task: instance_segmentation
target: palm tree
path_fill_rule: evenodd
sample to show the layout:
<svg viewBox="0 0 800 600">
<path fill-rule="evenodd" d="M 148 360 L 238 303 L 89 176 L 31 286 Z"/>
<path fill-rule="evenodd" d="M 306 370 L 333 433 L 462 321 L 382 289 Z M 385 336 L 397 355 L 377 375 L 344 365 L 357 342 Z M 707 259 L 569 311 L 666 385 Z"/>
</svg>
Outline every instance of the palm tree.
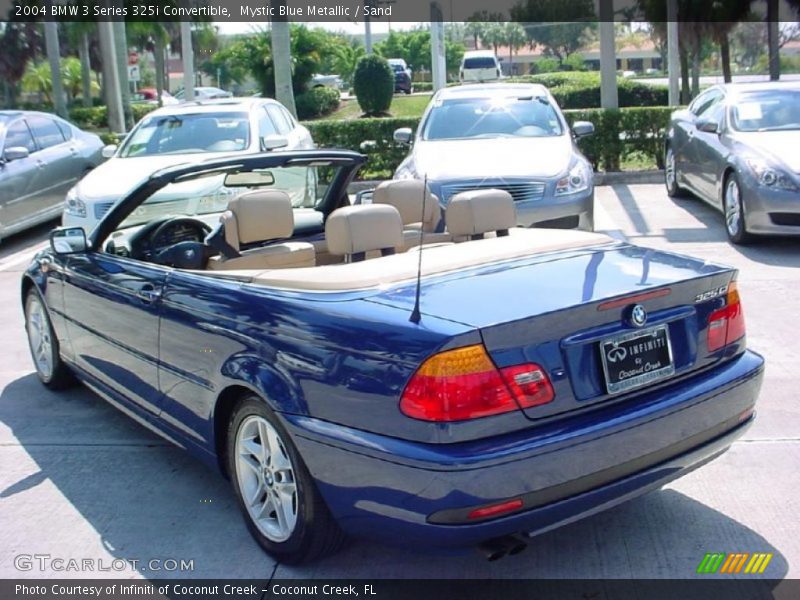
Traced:
<svg viewBox="0 0 800 600">
<path fill-rule="evenodd" d="M 148 21 L 130 21 L 127 26 L 127 34 L 129 43 L 143 51 L 152 53 L 155 66 L 155 76 L 158 106 L 162 106 L 162 98 L 165 82 L 165 48 L 170 39 L 170 34 L 163 23 Z"/>
<path fill-rule="evenodd" d="M 355 69 L 358 62 L 366 53 L 365 49 L 362 45 L 352 42 L 349 44 L 345 44 L 334 46 L 335 57 L 333 62 L 334 70 L 343 80 L 347 86 L 352 85 L 352 80 Z"/>
<path fill-rule="evenodd" d="M 507 22 L 504 26 L 504 42 L 509 48 L 509 75 L 513 75 L 513 56 L 515 51 L 517 51 L 527 43 L 527 36 L 523 26 L 516 22 Z"/>
<path fill-rule="evenodd" d="M 477 50 L 479 42 L 479 39 L 483 37 L 484 30 L 486 23 L 479 21 L 468 21 L 465 25 L 465 33 L 473 38 L 474 46 Z"/>
<path fill-rule="evenodd" d="M 81 84 L 81 91 L 82 103 L 84 107 L 92 107 L 92 89 L 91 70 L 90 47 L 90 38 L 96 31 L 96 24 L 89 22 L 69 22 L 62 25 L 64 29 L 67 41 L 71 47 L 77 49 L 80 64 Z"/>
<path fill-rule="evenodd" d="M 505 29 L 502 23 L 498 22 L 493 22 L 491 23 L 487 23 L 485 28 L 481 37 L 481 43 L 485 46 L 492 46 L 496 55 L 499 45 L 503 43 L 505 39 Z"/>
</svg>

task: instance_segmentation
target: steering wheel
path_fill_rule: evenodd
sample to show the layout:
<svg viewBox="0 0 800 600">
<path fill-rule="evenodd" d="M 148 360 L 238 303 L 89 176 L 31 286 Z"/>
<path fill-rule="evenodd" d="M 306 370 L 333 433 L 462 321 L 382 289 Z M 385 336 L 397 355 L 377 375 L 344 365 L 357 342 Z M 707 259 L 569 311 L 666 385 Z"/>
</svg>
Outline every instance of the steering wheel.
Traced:
<svg viewBox="0 0 800 600">
<path fill-rule="evenodd" d="M 212 228 L 204 222 L 198 219 L 190 217 L 177 217 L 162 222 L 149 236 L 149 246 L 154 255 L 155 262 L 162 264 L 174 264 L 177 255 L 176 250 L 193 250 L 191 257 L 201 254 L 207 254 L 204 250 L 205 246 L 202 240 L 211 232 Z M 201 233 L 201 241 L 186 240 L 162 246 L 158 245 L 160 238 L 167 237 L 170 230 L 182 225 L 190 227 Z"/>
</svg>

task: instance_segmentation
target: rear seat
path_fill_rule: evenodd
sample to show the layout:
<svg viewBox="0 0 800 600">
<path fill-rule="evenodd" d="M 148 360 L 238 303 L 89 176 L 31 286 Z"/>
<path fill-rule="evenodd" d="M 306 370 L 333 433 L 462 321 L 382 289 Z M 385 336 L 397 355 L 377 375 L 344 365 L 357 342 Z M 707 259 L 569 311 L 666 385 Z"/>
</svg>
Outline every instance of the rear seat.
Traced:
<svg viewBox="0 0 800 600">
<path fill-rule="evenodd" d="M 403 226 L 403 244 L 399 250 L 406 250 L 420 244 L 430 244 L 451 242 L 451 235 L 446 232 L 435 232 L 442 218 L 442 213 L 438 198 L 426 190 L 425 184 L 422 180 L 408 179 L 406 180 L 391 180 L 380 183 L 373 192 L 372 200 L 373 204 L 382 204 L 394 206 L 398 211 L 401 217 Z M 423 194 L 427 191 L 427 196 L 424 200 L 424 216 L 423 213 Z"/>
<path fill-rule="evenodd" d="M 370 204 L 372 205 L 354 205 L 337 209 L 328 218 L 325 225 L 325 236 L 329 253 L 338 256 L 343 256 L 346 262 L 355 262 L 379 256 L 385 256 L 393 254 L 403 246 L 403 224 L 398 210 L 394 206 Z"/>
<path fill-rule="evenodd" d="M 489 234 L 494 234 L 498 237 L 507 236 L 510 229 L 516 227 L 516 211 L 512 197 L 507 191 L 496 189 L 483 189 L 463 192 L 454 196 L 450 201 L 446 210 L 447 227 L 454 242 L 482 239 Z"/>
</svg>

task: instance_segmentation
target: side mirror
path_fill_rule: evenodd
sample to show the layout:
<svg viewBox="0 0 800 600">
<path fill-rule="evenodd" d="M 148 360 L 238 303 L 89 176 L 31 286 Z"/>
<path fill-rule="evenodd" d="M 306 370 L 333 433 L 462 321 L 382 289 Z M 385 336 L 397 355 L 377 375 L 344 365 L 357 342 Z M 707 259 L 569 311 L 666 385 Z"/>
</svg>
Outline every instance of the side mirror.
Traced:
<svg viewBox="0 0 800 600">
<path fill-rule="evenodd" d="M 575 136 L 579 138 L 594 134 L 595 130 L 593 123 L 586 121 L 576 121 L 572 126 L 572 130 Z"/>
<path fill-rule="evenodd" d="M 101 153 L 102 157 L 107 159 L 112 157 L 116 153 L 118 146 L 115 144 L 110 144 L 103 147 Z"/>
<path fill-rule="evenodd" d="M 270 135 L 261 137 L 261 151 L 271 151 L 280 149 L 288 146 L 288 140 L 286 137 L 278 135 Z"/>
<path fill-rule="evenodd" d="M 697 121 L 696 126 L 699 131 L 710 133 L 719 133 L 719 124 L 717 121 L 706 119 L 701 119 Z"/>
<path fill-rule="evenodd" d="M 89 247 L 84 229 L 80 227 L 61 227 L 53 230 L 50 235 L 50 244 L 54 253 L 58 255 L 65 255 L 81 253 L 86 251 Z"/>
<path fill-rule="evenodd" d="M 6 149 L 3 154 L 3 157 L 6 162 L 23 159 L 29 157 L 29 152 L 26 147 L 18 146 L 14 146 Z"/>
<path fill-rule="evenodd" d="M 411 128 L 405 127 L 394 130 L 393 137 L 395 142 L 406 144 L 410 144 L 412 140 L 413 136 L 413 132 Z"/>
</svg>

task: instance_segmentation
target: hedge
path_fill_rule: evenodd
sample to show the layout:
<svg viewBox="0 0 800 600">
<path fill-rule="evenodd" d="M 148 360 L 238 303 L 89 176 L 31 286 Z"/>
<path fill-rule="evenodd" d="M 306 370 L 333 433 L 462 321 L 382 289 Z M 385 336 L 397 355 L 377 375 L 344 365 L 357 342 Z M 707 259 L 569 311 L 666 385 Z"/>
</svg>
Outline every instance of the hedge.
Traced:
<svg viewBox="0 0 800 600">
<path fill-rule="evenodd" d="M 301 94 L 296 97 L 296 107 L 299 119 L 312 119 L 326 116 L 332 113 L 339 107 L 340 99 L 340 94 L 338 90 L 326 87 L 317 87 Z"/>
<path fill-rule="evenodd" d="M 595 126 L 595 134 L 581 139 L 578 144 L 596 170 L 619 171 L 621 159 L 633 152 L 641 152 L 652 158 L 659 168 L 663 168 L 663 141 L 673 107 L 635 107 L 616 110 L 595 109 L 563 111 L 569 124 L 579 120 L 591 121 Z M 366 151 L 368 160 L 360 175 L 365 179 L 390 177 L 408 152 L 408 147 L 393 141 L 394 129 L 405 127 L 416 129 L 419 123 L 418 118 L 384 118 L 380 119 L 361 119 L 344 121 L 324 120 L 305 123 L 318 147 L 344 148 L 361 151 L 361 144 L 366 141 L 375 141 L 374 146 Z"/>
<path fill-rule="evenodd" d="M 72 108 L 69 112 L 69 118 L 75 125 L 81 128 L 86 128 L 95 129 L 108 127 L 108 112 L 106 106 L 97 106 L 89 108 L 79 107 Z M 143 104 L 132 104 L 131 109 L 135 123 L 143 117 L 157 108 L 155 105 Z"/>
</svg>

